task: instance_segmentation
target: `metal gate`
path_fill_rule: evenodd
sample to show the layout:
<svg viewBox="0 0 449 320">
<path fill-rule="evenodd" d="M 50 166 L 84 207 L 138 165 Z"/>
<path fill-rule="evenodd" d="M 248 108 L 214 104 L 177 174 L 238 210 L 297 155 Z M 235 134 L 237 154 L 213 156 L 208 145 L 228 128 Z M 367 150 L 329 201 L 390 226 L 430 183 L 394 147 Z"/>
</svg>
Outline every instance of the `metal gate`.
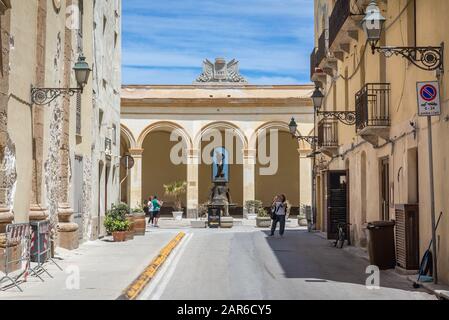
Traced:
<svg viewBox="0 0 449 320">
<path fill-rule="evenodd" d="M 329 171 L 327 175 L 327 235 L 328 239 L 336 239 L 338 232 L 338 223 L 346 224 L 349 222 L 348 211 L 348 176 L 346 171 Z M 347 237 L 350 232 L 346 232 Z"/>
<path fill-rule="evenodd" d="M 83 176 L 84 171 L 83 166 L 83 156 L 75 156 L 73 181 L 74 180 L 73 190 L 74 208 L 74 222 L 78 224 L 79 228 L 79 239 L 83 239 L 83 229 L 84 225 L 83 216 L 83 210 L 84 206 L 83 199 L 83 185 L 84 181 Z"/>
</svg>

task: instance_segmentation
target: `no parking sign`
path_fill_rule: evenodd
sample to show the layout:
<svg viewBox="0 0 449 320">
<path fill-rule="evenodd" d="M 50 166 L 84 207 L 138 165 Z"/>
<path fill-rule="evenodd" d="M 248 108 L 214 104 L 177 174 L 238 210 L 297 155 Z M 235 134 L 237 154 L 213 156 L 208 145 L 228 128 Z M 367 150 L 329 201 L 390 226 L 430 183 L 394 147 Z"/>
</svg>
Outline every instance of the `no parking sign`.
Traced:
<svg viewBox="0 0 449 320">
<path fill-rule="evenodd" d="M 418 82 L 417 85 L 418 107 L 418 112 L 419 116 L 438 116 L 441 114 L 440 99 L 440 95 L 439 84 L 436 80 L 432 82 Z"/>
</svg>

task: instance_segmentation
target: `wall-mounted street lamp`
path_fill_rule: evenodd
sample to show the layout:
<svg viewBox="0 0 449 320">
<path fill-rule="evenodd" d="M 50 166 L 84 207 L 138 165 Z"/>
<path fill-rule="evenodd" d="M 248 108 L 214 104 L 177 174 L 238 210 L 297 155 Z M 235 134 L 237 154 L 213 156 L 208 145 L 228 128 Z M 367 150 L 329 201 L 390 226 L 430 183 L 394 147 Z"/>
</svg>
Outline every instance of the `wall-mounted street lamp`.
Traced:
<svg viewBox="0 0 449 320">
<path fill-rule="evenodd" d="M 82 93 L 84 87 L 88 82 L 91 70 L 83 54 L 81 54 L 78 59 L 78 60 L 73 68 L 78 86 L 77 88 L 39 88 L 31 87 L 31 100 L 32 104 L 39 105 L 46 105 L 52 102 L 58 97 L 62 95 L 66 95 L 73 96 L 75 93 L 80 92 Z"/>
<path fill-rule="evenodd" d="M 317 146 L 318 142 L 318 137 L 316 136 L 306 136 L 298 135 L 297 130 L 298 126 L 295 120 L 295 118 L 292 118 L 289 124 L 289 129 L 291 134 L 293 138 L 295 138 L 299 141 L 304 141 L 308 143 L 313 147 L 315 148 Z"/>
<path fill-rule="evenodd" d="M 315 110 L 317 115 L 322 116 L 326 119 L 330 118 L 338 120 L 344 124 L 349 125 L 354 125 L 356 122 L 356 113 L 353 111 L 320 111 L 324 98 L 324 96 L 319 87 L 320 86 L 316 86 L 311 98 L 312 98 Z"/>
<path fill-rule="evenodd" d="M 430 71 L 440 70 L 442 73 L 444 70 L 444 43 L 439 47 L 402 47 L 390 46 L 378 47 L 377 45 L 381 38 L 381 36 L 386 19 L 382 14 L 375 0 L 372 0 L 368 7 L 367 7 L 365 16 L 362 22 L 362 26 L 372 50 L 373 55 L 377 51 L 383 54 L 388 58 L 394 55 L 400 55 L 404 57 L 416 66 L 423 70 Z"/>
</svg>

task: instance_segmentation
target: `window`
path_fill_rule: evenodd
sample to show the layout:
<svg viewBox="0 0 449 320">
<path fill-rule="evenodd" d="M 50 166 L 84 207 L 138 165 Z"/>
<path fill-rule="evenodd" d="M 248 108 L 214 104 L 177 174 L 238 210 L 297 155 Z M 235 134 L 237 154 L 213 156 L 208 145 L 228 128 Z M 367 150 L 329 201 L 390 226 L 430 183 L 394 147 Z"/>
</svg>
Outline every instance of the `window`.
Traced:
<svg viewBox="0 0 449 320">
<path fill-rule="evenodd" d="M 82 104 L 81 101 L 81 93 L 79 92 L 77 92 L 76 97 L 76 135 L 80 136 L 81 134 L 81 128 L 82 130 L 81 123 L 82 122 L 81 115 Z"/>
<path fill-rule="evenodd" d="M 113 124 L 112 129 L 112 141 L 115 146 L 117 143 L 117 128 L 115 124 Z"/>
</svg>

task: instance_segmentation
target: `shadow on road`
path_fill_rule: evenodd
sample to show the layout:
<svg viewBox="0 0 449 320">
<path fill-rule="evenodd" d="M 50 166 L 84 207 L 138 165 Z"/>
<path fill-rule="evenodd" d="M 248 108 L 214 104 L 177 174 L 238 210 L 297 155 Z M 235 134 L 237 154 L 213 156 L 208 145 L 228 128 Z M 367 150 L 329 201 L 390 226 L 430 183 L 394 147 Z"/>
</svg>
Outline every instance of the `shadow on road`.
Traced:
<svg viewBox="0 0 449 320">
<path fill-rule="evenodd" d="M 270 231 L 263 231 L 267 235 L 266 240 L 268 245 L 276 257 L 284 272 L 286 278 L 298 278 L 307 279 L 306 282 L 322 282 L 331 281 L 365 285 L 366 281 L 369 276 L 366 272 L 369 262 L 344 250 L 336 248 L 328 241 L 306 231 L 298 230 L 288 230 L 282 238 L 276 233 L 276 237 L 268 237 Z M 391 271 L 381 271 L 380 282 L 381 287 L 405 290 L 410 291 L 423 291 L 414 289 L 410 283 Z"/>
</svg>

